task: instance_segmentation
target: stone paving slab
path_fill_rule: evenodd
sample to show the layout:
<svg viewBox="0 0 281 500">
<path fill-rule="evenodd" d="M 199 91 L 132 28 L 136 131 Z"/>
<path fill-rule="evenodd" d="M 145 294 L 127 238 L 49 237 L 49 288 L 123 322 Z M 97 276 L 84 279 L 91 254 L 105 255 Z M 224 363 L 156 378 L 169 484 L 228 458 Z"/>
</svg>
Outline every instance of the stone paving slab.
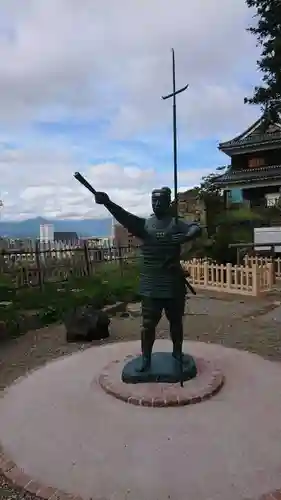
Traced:
<svg viewBox="0 0 281 500">
<path fill-rule="evenodd" d="M 279 305 L 273 310 L 267 313 L 260 318 L 260 321 L 263 323 L 272 324 L 281 325 L 281 305 Z"/>
<path fill-rule="evenodd" d="M 242 351 L 194 342 L 186 343 L 185 350 L 196 356 L 211 359 L 219 363 L 226 377 L 225 386 L 220 393 L 209 401 L 189 407 L 163 409 L 138 407 L 121 402 L 103 392 L 96 382 L 97 376 L 106 364 L 122 356 L 139 352 L 139 341 L 92 348 L 53 362 L 38 370 L 7 389 L 0 403 L 0 440 L 5 451 L 24 473 L 34 478 L 34 483 L 41 483 L 81 497 L 85 500 L 102 498 L 118 500 L 175 500 L 229 500 L 256 499 L 266 492 L 281 488 L 281 451 L 279 438 L 281 434 L 281 410 L 280 389 L 281 365 Z M 161 350 L 170 350 L 170 342 L 160 339 L 158 345 Z"/>
<path fill-rule="evenodd" d="M 221 318 L 227 318 L 240 317 L 253 314 L 262 307 L 261 306 L 258 300 L 245 299 L 238 297 L 234 300 L 230 300 L 222 294 L 218 297 L 214 298 L 199 294 L 196 296 L 190 296 L 186 303 L 186 312 L 193 315 L 203 315 Z M 136 304 L 129 304 L 127 307 L 128 312 L 134 317 L 141 315 L 141 307 L 140 302 Z"/>
<path fill-rule="evenodd" d="M 196 296 L 189 299 L 187 303 L 187 310 L 190 314 L 199 315 L 205 315 L 213 317 L 222 318 L 227 318 L 231 319 L 235 317 L 240 317 L 253 314 L 259 309 L 259 305 L 257 301 L 251 300 L 244 300 L 240 297 L 235 301 L 223 300 L 223 298 L 217 299 L 211 298 L 204 296 Z"/>
</svg>

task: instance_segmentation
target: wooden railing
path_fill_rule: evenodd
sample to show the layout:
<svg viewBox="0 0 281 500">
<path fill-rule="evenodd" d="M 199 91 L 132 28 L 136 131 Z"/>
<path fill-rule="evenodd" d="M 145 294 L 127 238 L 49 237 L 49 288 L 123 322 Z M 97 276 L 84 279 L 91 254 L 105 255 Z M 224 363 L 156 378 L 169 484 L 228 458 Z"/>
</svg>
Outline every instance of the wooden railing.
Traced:
<svg viewBox="0 0 281 500">
<path fill-rule="evenodd" d="M 243 260 L 245 266 L 247 266 L 251 267 L 255 265 L 261 266 L 271 264 L 273 265 L 273 272 L 276 279 L 281 279 L 281 258 L 279 257 L 274 258 L 270 257 L 254 256 L 248 256 L 246 255 Z"/>
<path fill-rule="evenodd" d="M 230 264 L 222 265 L 217 264 L 206 261 L 199 261 L 194 259 L 190 261 L 182 263 L 182 266 L 189 272 L 192 285 L 196 288 L 232 293 L 236 293 L 246 295 L 258 296 L 273 289 L 273 263 L 261 265 L 254 264 L 251 266 L 239 266 Z"/>
<path fill-rule="evenodd" d="M 139 247 L 114 247 L 94 248 L 85 241 L 71 246 L 62 245 L 56 248 L 50 247 L 46 248 L 38 243 L 33 247 L 25 250 L 11 249 L 0 251 L 0 276 L 3 282 L 8 281 L 12 286 L 17 288 L 35 286 L 43 288 L 45 283 L 65 281 L 72 277 L 93 276 L 101 267 L 114 264 L 120 271 L 120 277 L 122 278 L 125 263 L 133 261 L 137 258 Z M 194 287 L 205 289 L 256 296 L 272 290 L 276 279 L 281 278 L 281 258 L 274 259 L 263 257 L 253 257 L 247 256 L 244 260 L 244 265 L 235 266 L 230 264 L 222 265 L 206 260 L 193 260 L 186 262 L 182 262 L 182 266 L 190 272 L 190 280 Z"/>
<path fill-rule="evenodd" d="M 114 263 L 120 270 L 120 276 L 122 276 L 125 262 L 131 261 L 137 257 L 138 251 L 138 247 L 111 247 L 97 248 L 89 246 L 87 240 L 72 246 L 63 244 L 55 246 L 43 245 L 37 242 L 34 247 L 23 250 L 15 249 L 2 250 L 0 253 L 0 277 L 3 282 L 8 282 L 14 287 L 18 288 L 36 286 L 43 288 L 44 283 L 65 281 L 72 277 L 93 276 L 103 263 L 106 266 Z"/>
</svg>

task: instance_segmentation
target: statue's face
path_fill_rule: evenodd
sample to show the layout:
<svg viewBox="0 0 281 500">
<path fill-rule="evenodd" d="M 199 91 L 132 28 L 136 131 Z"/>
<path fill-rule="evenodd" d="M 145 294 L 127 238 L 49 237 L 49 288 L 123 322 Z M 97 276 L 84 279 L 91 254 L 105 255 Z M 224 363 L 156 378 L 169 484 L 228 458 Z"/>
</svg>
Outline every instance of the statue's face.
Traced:
<svg viewBox="0 0 281 500">
<path fill-rule="evenodd" d="M 164 217 L 168 212 L 170 208 L 171 200 L 171 192 L 169 188 L 160 188 L 162 189 L 154 190 L 152 193 L 152 208 L 154 213 L 156 217 L 160 219 Z"/>
</svg>

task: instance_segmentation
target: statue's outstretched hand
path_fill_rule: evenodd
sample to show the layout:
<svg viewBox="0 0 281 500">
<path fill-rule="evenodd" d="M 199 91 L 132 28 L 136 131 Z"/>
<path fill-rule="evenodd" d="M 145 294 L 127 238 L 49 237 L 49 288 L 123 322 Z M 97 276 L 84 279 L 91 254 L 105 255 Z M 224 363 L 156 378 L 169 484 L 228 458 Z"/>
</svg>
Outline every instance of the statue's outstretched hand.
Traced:
<svg viewBox="0 0 281 500">
<path fill-rule="evenodd" d="M 106 205 L 109 201 L 110 200 L 108 195 L 104 192 L 99 192 L 97 191 L 95 195 L 95 200 L 97 204 Z"/>
</svg>

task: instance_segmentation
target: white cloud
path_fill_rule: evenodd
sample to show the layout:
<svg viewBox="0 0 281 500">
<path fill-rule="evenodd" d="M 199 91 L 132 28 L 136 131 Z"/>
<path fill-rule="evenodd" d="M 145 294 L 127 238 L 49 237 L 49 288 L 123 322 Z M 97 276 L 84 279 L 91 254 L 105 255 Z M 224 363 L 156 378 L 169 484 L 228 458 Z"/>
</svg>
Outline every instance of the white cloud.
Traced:
<svg viewBox="0 0 281 500">
<path fill-rule="evenodd" d="M 77 167 L 76 163 L 70 170 L 70 159 L 65 154 L 58 151 L 53 151 L 51 156 L 49 151 L 45 151 L 45 156 L 40 153 L 35 149 L 28 152 L 12 151 L 6 152 L 0 163 L 0 172 L 3 190 L 1 194 L 4 204 L 2 211 L 2 219 L 22 219 L 40 214 L 50 218 L 55 217 L 66 218 L 81 217 L 90 218 L 107 217 L 107 212 L 105 208 L 95 204 L 92 194 L 83 187 L 74 179 L 73 174 Z M 150 193 L 155 186 L 172 185 L 172 173 L 160 173 L 151 168 L 140 168 L 134 165 L 123 167 L 117 164 L 105 163 L 91 166 L 81 165 L 81 171 L 97 190 L 106 191 L 114 201 L 132 212 L 144 215 L 150 211 Z M 209 172 L 209 169 L 179 171 L 179 186 L 191 187 L 199 183 L 202 176 Z M 14 183 L 14 170 L 18 171 L 18 183 Z M 50 176 L 50 172 L 55 172 L 55 176 Z M 38 161 L 41 165 L 38 170 Z"/>
<path fill-rule="evenodd" d="M 181 116 L 189 123 L 195 112 L 203 118 L 207 112 L 207 121 L 215 117 L 226 122 L 225 109 L 238 117 L 237 104 L 242 111 L 245 90 L 242 85 L 233 86 L 239 72 L 255 68 L 256 51 L 254 47 L 254 39 L 244 30 L 251 16 L 243 0 L 178 0 L 175 4 L 169 0 L 109 0 L 102 2 L 95 0 L 50 0 L 43 2 L 36 0 L 17 0 L 6 5 L 6 29 L 10 34 L 0 46 L 0 105 L 2 117 L 17 120 L 24 117 L 36 117 L 40 114 L 50 113 L 49 105 L 56 114 L 79 113 L 97 116 L 112 109 L 115 116 L 112 120 L 112 130 L 119 134 L 131 134 L 150 125 L 160 125 L 163 120 L 167 121 L 170 109 L 169 103 L 162 103 L 160 96 L 171 91 L 171 59 L 169 51 L 172 45 L 176 48 L 178 85 L 190 83 L 189 91 L 180 97 Z"/>
<path fill-rule="evenodd" d="M 224 139 L 233 133 L 241 131 L 256 115 L 258 111 L 243 105 L 243 97 L 252 91 L 242 82 L 255 79 L 255 63 L 257 56 L 254 38 L 244 31 L 250 20 L 251 14 L 243 0 L 132 0 L 47 0 L 10 0 L 1 5 L 0 38 L 0 126 L 5 132 L 4 142 L 10 138 L 16 142 L 20 137 L 17 127 L 26 128 L 36 120 L 58 120 L 66 118 L 97 120 L 101 118 L 108 124 L 102 137 L 104 145 L 111 139 L 127 139 L 146 134 L 156 138 L 159 145 L 171 128 L 171 102 L 161 100 L 161 95 L 171 92 L 171 46 L 176 49 L 177 75 L 178 86 L 190 83 L 189 90 L 178 97 L 178 114 L 181 143 L 208 137 Z M 79 147 L 54 147 L 47 141 L 13 150 L 8 148 L 0 151 L 0 171 L 4 204 L 3 217 L 12 218 L 34 214 L 68 216 L 94 216 L 105 215 L 104 209 L 93 204 L 90 195 L 74 181 L 71 173 L 77 170 L 85 171 L 97 189 L 108 189 L 116 201 L 139 213 L 147 210 L 150 190 L 157 185 L 172 184 L 172 178 L 156 171 L 156 162 L 142 168 L 133 161 L 130 166 L 104 161 L 90 168 L 87 162 L 79 158 Z M 182 187 L 197 184 L 206 170 L 189 170 L 179 176 Z"/>
</svg>

